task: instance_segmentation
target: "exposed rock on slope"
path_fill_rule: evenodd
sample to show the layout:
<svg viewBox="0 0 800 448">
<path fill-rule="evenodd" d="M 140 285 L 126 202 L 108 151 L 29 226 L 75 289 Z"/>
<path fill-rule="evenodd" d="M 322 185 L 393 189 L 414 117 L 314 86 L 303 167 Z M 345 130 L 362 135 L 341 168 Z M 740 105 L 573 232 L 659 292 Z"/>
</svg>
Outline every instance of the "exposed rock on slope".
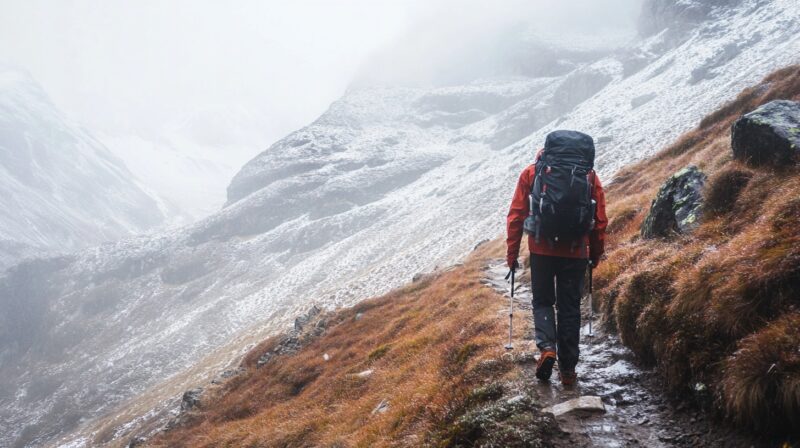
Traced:
<svg viewBox="0 0 800 448">
<path fill-rule="evenodd" d="M 672 28 L 672 31 L 684 31 L 710 18 L 715 9 L 733 6 L 741 2 L 741 0 L 685 0 L 681 1 L 667 0 L 645 0 L 639 22 L 639 32 L 647 37 L 668 28 Z"/>
<path fill-rule="evenodd" d="M 677 234 L 687 233 L 693 229 L 699 224 L 702 205 L 703 192 L 706 176 L 696 166 L 692 165 L 677 172 L 664 183 L 650 206 L 650 210 L 641 228 L 641 234 L 644 238 L 667 237 Z"/>
<path fill-rule="evenodd" d="M 800 103 L 786 100 L 776 100 L 764 105 L 740 118 L 733 124 L 731 139 L 734 158 L 755 165 L 771 165 L 777 167 L 785 167 L 800 161 Z"/>
</svg>

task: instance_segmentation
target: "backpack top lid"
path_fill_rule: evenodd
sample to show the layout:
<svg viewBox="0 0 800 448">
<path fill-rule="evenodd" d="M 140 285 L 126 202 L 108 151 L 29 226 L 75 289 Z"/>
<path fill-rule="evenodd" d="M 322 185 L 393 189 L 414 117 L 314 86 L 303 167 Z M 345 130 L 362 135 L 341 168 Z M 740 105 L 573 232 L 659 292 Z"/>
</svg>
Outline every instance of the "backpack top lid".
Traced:
<svg viewBox="0 0 800 448">
<path fill-rule="evenodd" d="M 595 154 L 595 148 L 593 138 L 587 134 L 576 131 L 568 130 L 557 130 L 548 134 L 545 141 L 544 154 L 548 160 L 556 160 L 585 166 L 590 169 L 593 169 Z"/>
</svg>

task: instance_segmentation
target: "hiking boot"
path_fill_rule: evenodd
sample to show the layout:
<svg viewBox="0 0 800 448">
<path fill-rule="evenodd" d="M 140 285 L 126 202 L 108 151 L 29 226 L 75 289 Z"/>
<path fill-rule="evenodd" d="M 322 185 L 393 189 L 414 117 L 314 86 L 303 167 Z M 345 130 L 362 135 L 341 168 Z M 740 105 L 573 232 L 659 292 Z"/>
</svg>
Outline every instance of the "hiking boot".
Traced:
<svg viewBox="0 0 800 448">
<path fill-rule="evenodd" d="M 560 372 L 560 376 L 561 382 L 563 386 L 568 387 L 574 386 L 577 381 L 577 375 L 575 371 L 566 371 Z"/>
<path fill-rule="evenodd" d="M 536 371 L 535 376 L 540 380 L 545 381 L 549 380 L 552 374 L 552 370 L 554 365 L 556 361 L 556 352 L 549 350 L 545 350 L 542 354 L 537 363 Z"/>
</svg>

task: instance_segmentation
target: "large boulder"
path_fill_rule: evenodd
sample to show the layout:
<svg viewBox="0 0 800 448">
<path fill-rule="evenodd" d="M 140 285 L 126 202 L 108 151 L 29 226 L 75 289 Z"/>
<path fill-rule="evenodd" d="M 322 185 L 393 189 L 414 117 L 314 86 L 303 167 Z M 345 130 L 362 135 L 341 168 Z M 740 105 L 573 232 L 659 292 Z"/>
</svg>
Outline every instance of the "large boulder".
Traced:
<svg viewBox="0 0 800 448">
<path fill-rule="evenodd" d="M 800 160 L 800 102 L 786 100 L 776 100 L 762 106 L 738 119 L 732 126 L 732 146 L 734 157 L 751 165 L 770 165 L 778 167 L 792 165 Z"/>
<path fill-rule="evenodd" d="M 641 234 L 643 238 L 652 238 L 667 237 L 678 234 L 688 233 L 697 226 L 702 205 L 702 193 L 707 176 L 694 165 L 690 165 L 671 176 L 661 187 L 656 197 L 652 202 L 650 210 L 641 228 Z"/>
</svg>

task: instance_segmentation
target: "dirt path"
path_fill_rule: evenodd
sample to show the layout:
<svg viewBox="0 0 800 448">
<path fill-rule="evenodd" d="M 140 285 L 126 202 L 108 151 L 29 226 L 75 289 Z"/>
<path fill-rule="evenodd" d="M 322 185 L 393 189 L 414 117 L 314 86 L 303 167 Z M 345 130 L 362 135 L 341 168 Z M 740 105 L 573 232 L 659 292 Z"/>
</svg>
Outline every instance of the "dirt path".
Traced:
<svg viewBox="0 0 800 448">
<path fill-rule="evenodd" d="M 766 442 L 755 440 L 730 428 L 717 424 L 699 410 L 685 403 L 668 400 L 664 396 L 655 372 L 636 366 L 634 355 L 620 343 L 616 336 L 607 334 L 600 328 L 596 315 L 593 338 L 588 338 L 588 303 L 582 303 L 584 312 L 580 346 L 581 357 L 577 370 L 579 381 L 576 387 L 565 390 L 558 380 L 558 373 L 554 372 L 552 381 L 548 383 L 539 382 L 534 376 L 535 363 L 524 363 L 527 378 L 533 385 L 534 394 L 543 407 L 547 407 L 584 395 L 600 396 L 606 408 L 606 413 L 571 413 L 557 417 L 558 424 L 569 436 L 571 446 L 626 447 L 700 447 L 751 447 L 770 446 Z M 532 338 L 533 325 L 529 274 L 519 279 L 514 300 L 514 325 L 525 332 L 523 338 L 514 340 L 514 355 L 516 359 L 531 359 L 539 355 Z M 503 260 L 495 260 L 487 266 L 484 283 L 509 298 L 510 285 L 504 278 L 508 270 Z M 507 319 L 507 307 L 502 316 Z"/>
</svg>

